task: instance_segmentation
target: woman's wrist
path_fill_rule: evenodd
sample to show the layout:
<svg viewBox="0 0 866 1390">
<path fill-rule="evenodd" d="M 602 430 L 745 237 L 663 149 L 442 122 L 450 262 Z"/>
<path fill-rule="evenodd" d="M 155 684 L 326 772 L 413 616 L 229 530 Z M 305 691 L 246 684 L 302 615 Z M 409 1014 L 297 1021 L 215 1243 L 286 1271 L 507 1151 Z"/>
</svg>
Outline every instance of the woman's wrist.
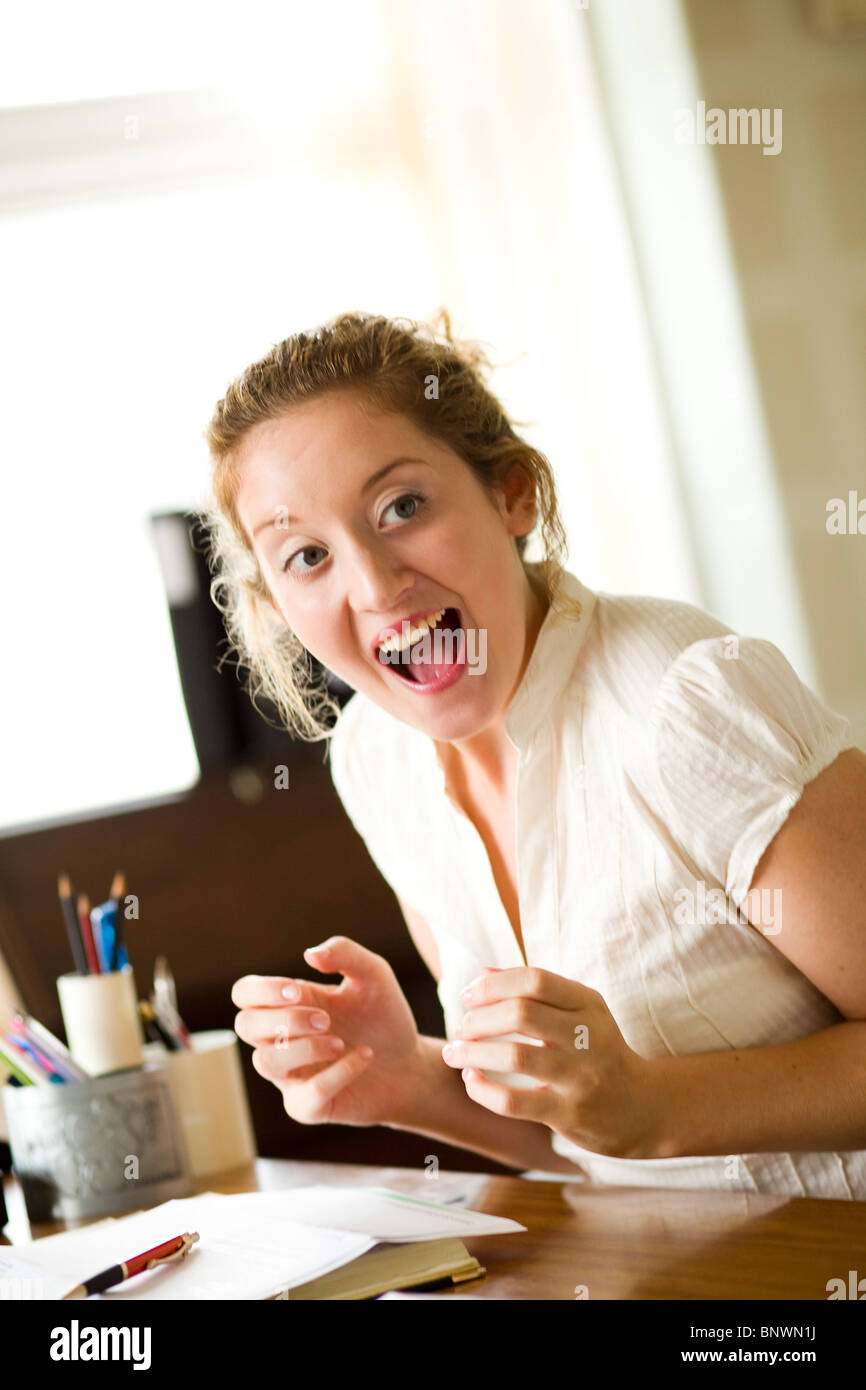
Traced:
<svg viewBox="0 0 866 1390">
<path fill-rule="evenodd" d="M 436 1110 L 441 1087 L 449 1083 L 453 1075 L 442 1060 L 441 1050 L 447 1040 L 419 1034 L 417 1048 L 405 1068 L 407 1081 L 402 1099 L 398 1100 L 393 1113 L 385 1123 L 388 1127 L 424 1132 Z"/>
<path fill-rule="evenodd" d="M 676 1095 L 663 1064 L 664 1059 L 652 1058 L 638 1058 L 638 1080 L 636 1090 L 641 1102 L 636 1113 L 631 1145 L 622 1149 L 616 1156 L 625 1159 L 654 1160 L 676 1156 L 671 1132 Z"/>
<path fill-rule="evenodd" d="M 545 1125 L 498 1115 L 477 1104 L 467 1095 L 460 1073 L 446 1064 L 441 1055 L 446 1039 L 421 1036 L 414 1062 L 409 1064 L 413 1082 L 407 1090 L 408 1099 L 386 1124 L 393 1128 L 411 1131 L 472 1152 L 518 1170 L 535 1169 L 576 1174 L 583 1170 L 552 1150 L 552 1131 Z"/>
</svg>

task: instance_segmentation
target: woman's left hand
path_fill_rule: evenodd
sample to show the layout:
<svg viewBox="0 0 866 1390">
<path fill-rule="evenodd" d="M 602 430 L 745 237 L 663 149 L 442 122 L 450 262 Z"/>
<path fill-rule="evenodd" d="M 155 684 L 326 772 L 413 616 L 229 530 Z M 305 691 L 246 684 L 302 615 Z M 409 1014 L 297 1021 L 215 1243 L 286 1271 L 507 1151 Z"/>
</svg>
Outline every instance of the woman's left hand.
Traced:
<svg viewBox="0 0 866 1390">
<path fill-rule="evenodd" d="M 442 1049 L 445 1063 L 462 1071 L 468 1097 L 495 1113 L 545 1124 L 579 1147 L 612 1157 L 638 1159 L 656 1157 L 662 1112 L 651 1059 L 643 1058 L 627 1045 L 601 994 L 568 978 L 530 966 L 484 972 L 459 996 L 468 1010 L 453 1042 Z M 521 1074 L 537 1081 L 533 1089 L 519 1089 L 494 1083 L 482 1075 L 480 1069 Z M 494 1039 L 509 1033 L 519 1033 L 540 1043 Z"/>
</svg>

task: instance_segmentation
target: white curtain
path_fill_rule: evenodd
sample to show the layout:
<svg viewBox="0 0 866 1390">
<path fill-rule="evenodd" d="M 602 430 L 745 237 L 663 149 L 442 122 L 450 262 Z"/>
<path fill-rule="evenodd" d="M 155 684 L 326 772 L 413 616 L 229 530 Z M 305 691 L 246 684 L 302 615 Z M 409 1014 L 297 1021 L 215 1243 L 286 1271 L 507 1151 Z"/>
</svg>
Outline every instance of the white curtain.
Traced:
<svg viewBox="0 0 866 1390">
<path fill-rule="evenodd" d="M 422 3 L 382 0 L 393 47 L 393 92 L 409 178 L 415 182 L 441 291 L 467 331 L 491 341 L 500 360 L 511 362 L 496 385 L 518 416 L 534 421 L 528 432 L 555 468 L 569 538 L 571 567 L 592 587 L 702 599 L 676 483 L 639 280 L 591 48 L 589 11 L 566 0 L 544 0 L 528 5 L 519 0 L 445 0 L 434 9 Z"/>
<path fill-rule="evenodd" d="M 704 605 L 740 632 L 774 640 L 807 683 L 817 686 L 818 676 L 749 344 L 745 317 L 711 146 L 679 143 L 674 135 L 678 112 L 693 111 L 706 94 L 693 61 L 680 0 L 604 0 L 591 9 L 597 73 L 604 87 L 622 188 L 658 365 L 658 385 L 669 426 L 669 457 L 679 479 L 699 574 Z"/>
</svg>

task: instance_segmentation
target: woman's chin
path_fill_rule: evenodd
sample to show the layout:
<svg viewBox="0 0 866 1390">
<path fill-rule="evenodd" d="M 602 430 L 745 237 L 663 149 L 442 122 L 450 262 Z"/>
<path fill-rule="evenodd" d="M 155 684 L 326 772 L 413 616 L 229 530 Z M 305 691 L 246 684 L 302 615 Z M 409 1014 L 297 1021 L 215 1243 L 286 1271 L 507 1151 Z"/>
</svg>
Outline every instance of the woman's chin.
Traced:
<svg viewBox="0 0 866 1390">
<path fill-rule="evenodd" d="M 344 673 L 336 672 L 340 679 L 391 715 L 409 726 L 427 733 L 437 741 L 453 741 L 470 739 L 484 730 L 501 715 L 501 709 L 491 697 L 492 684 L 489 671 L 477 672 L 465 666 L 458 679 L 443 683 L 442 689 L 432 683 L 425 684 L 415 682 L 413 678 L 383 665 L 382 674 L 367 668 Z"/>
</svg>

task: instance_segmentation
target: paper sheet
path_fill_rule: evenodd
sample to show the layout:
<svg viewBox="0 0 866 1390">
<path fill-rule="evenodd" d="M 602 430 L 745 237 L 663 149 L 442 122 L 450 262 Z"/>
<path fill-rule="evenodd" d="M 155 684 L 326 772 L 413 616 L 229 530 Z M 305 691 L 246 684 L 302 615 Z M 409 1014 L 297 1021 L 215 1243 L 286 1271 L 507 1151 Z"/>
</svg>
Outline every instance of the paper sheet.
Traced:
<svg viewBox="0 0 866 1390">
<path fill-rule="evenodd" d="M 232 1199 L 238 1212 L 249 1212 L 251 1220 L 257 1211 L 269 1221 L 278 1216 L 303 1222 L 307 1225 L 368 1234 L 378 1241 L 405 1243 L 453 1237 L 519 1232 L 527 1229 L 516 1221 L 467 1210 L 457 1205 L 441 1204 L 379 1187 L 317 1185 L 274 1192 L 236 1194 Z"/>
<path fill-rule="evenodd" d="M 103 1269 L 181 1233 L 196 1230 L 201 1237 L 185 1260 L 149 1271 L 99 1296 L 102 1300 L 156 1299 L 255 1300 L 268 1298 L 349 1263 L 381 1241 L 400 1243 L 526 1230 L 518 1222 L 409 1197 L 385 1188 L 317 1186 L 246 1194 L 206 1194 L 167 1202 L 154 1209 L 21 1245 L 0 1247 L 0 1275 L 13 1298 L 16 1279 L 23 1291 L 16 1296 L 55 1299 Z"/>
</svg>

